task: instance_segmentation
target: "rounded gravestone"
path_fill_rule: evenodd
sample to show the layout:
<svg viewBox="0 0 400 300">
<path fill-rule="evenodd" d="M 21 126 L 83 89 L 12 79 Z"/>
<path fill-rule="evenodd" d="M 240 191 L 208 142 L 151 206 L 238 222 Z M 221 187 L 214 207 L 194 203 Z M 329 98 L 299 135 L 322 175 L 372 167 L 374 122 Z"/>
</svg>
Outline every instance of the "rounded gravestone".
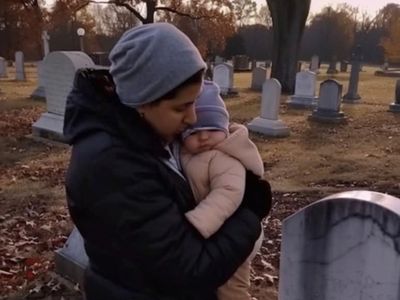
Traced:
<svg viewBox="0 0 400 300">
<path fill-rule="evenodd" d="M 400 199 L 389 195 L 370 191 L 350 191 L 332 195 L 313 203 L 285 219 L 282 225 L 282 238 L 280 262 L 279 291 L 279 300 L 301 299 L 308 300 L 367 300 L 400 299 L 399 283 L 400 279 Z"/>
<path fill-rule="evenodd" d="M 233 68 L 230 64 L 223 63 L 214 67 L 213 72 L 213 81 L 218 85 L 220 89 L 222 94 L 224 95 L 228 93 L 230 88 L 232 88 L 233 84 Z"/>
<path fill-rule="evenodd" d="M 32 125 L 33 135 L 50 139 L 64 141 L 63 132 L 64 115 L 67 98 L 72 88 L 76 71 L 82 68 L 93 68 L 96 66 L 89 56 L 82 52 L 74 51 L 59 51 L 57 52 L 50 52 L 45 58 L 43 62 L 43 68 L 42 73 L 48 111 L 42 114 L 38 121 L 37 121 Z"/>
<path fill-rule="evenodd" d="M 91 58 L 85 53 L 77 51 L 57 51 L 55 52 L 50 52 L 43 61 L 43 81 L 46 93 L 47 109 L 49 113 L 60 115 L 64 115 L 66 102 L 67 97 L 72 88 L 76 71 L 81 68 L 95 67 L 95 65 Z"/>
</svg>

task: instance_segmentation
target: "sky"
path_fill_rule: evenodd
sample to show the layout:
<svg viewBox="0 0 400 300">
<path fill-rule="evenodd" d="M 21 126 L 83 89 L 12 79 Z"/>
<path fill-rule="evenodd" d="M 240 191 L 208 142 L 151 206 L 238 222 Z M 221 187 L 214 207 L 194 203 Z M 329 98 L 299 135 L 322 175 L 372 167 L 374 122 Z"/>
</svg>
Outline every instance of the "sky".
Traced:
<svg viewBox="0 0 400 300">
<path fill-rule="evenodd" d="M 383 8 L 387 3 L 393 3 L 400 4 L 400 0 L 311 0 L 311 4 L 310 13 L 313 14 L 320 12 L 323 7 L 327 6 L 331 6 L 336 7 L 337 4 L 346 3 L 352 6 L 359 7 L 360 13 L 366 11 L 369 15 L 374 16 L 379 9 Z M 266 5 L 266 0 L 255 0 L 258 5 Z M 47 4 L 52 4 L 55 0 L 46 0 Z"/>
<path fill-rule="evenodd" d="M 317 12 L 321 11 L 322 8 L 328 5 L 332 6 L 336 6 L 338 4 L 345 2 L 351 5 L 359 8 L 360 12 L 362 11 L 366 11 L 370 14 L 376 15 L 375 14 L 375 13 L 389 3 L 396 3 L 400 4 L 400 0 L 345 0 L 347 1 L 339 0 L 312 0 L 311 3 L 311 9 L 309 9 L 313 12 Z"/>
<path fill-rule="evenodd" d="M 323 7 L 327 6 L 331 6 L 336 7 L 337 4 L 346 3 L 352 6 L 358 7 L 361 12 L 366 11 L 368 14 L 373 16 L 378 10 L 382 8 L 389 3 L 393 3 L 400 4 L 400 0 L 311 0 L 311 4 L 310 13 L 316 13 L 320 12 Z M 260 5 L 266 5 L 266 0 L 254 0 Z"/>
</svg>

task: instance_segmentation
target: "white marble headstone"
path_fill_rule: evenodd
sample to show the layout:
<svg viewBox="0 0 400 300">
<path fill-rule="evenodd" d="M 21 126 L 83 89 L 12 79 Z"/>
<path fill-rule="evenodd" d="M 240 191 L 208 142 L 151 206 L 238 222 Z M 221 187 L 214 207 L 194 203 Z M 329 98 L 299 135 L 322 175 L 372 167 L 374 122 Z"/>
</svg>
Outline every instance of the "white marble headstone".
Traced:
<svg viewBox="0 0 400 300">
<path fill-rule="evenodd" d="M 337 111 L 339 111 L 340 110 L 342 90 L 342 85 L 337 82 L 337 81 L 329 79 L 321 83 L 320 90 L 318 106 L 318 109 Z"/>
<path fill-rule="evenodd" d="M 306 96 L 313 97 L 315 96 L 316 80 L 316 74 L 313 72 L 306 70 L 304 71 L 299 72 L 296 74 L 295 91 L 295 95 L 302 96 Z"/>
<path fill-rule="evenodd" d="M 274 120 L 278 120 L 278 116 L 280 103 L 281 89 L 281 85 L 277 79 L 269 79 L 264 82 L 262 91 L 261 112 L 261 117 L 265 119 Z"/>
<path fill-rule="evenodd" d="M 53 114 L 64 115 L 66 100 L 67 97 L 72 88 L 76 71 L 80 68 L 94 67 L 94 64 L 90 57 L 85 53 L 76 51 L 66 52 L 56 51 L 58 52 L 53 52 L 48 55 L 43 62 L 43 71 L 44 75 L 43 80 L 46 91 L 46 99 L 48 112 Z"/>
<path fill-rule="evenodd" d="M 16 80 L 18 81 L 22 81 L 26 80 L 26 77 L 24 63 L 24 55 L 22 51 L 17 51 L 15 54 L 15 58 L 16 76 Z"/>
<path fill-rule="evenodd" d="M 261 111 L 261 116 L 255 118 L 247 125 L 250 131 L 261 133 L 268 136 L 275 136 L 280 137 L 289 135 L 289 130 L 287 126 L 278 118 L 280 103 L 281 89 L 281 85 L 277 79 L 273 78 L 265 80 L 262 90 Z"/>
<path fill-rule="evenodd" d="M 43 62 L 43 80 L 46 94 L 47 112 L 43 114 L 39 120 L 33 124 L 34 133 L 35 135 L 35 129 L 48 131 L 56 135 L 62 135 L 64 114 L 67 97 L 72 88 L 76 71 L 81 68 L 95 67 L 94 63 L 88 55 L 82 52 L 76 51 L 58 51 L 54 52 L 50 52 L 45 58 Z"/>
<path fill-rule="evenodd" d="M 77 283 L 83 283 L 84 272 L 89 263 L 89 260 L 84 247 L 84 243 L 83 238 L 80 233 L 76 227 L 74 227 L 68 239 L 63 247 L 55 251 L 55 271 L 59 274 L 72 280 Z"/>
<path fill-rule="evenodd" d="M 220 87 L 221 93 L 222 94 L 224 95 L 228 93 L 233 87 L 233 66 L 227 63 L 217 64 L 213 69 L 213 81 Z"/>
<path fill-rule="evenodd" d="M 291 96 L 287 103 L 288 103 L 289 107 L 298 108 L 306 108 L 315 106 L 317 101 L 317 97 L 315 96 L 316 80 L 316 73 L 307 70 L 296 73 L 295 91 L 295 95 Z"/>
<path fill-rule="evenodd" d="M 311 204 L 283 221 L 280 266 L 279 300 L 400 300 L 400 235 L 400 200 L 390 195 L 367 191 L 351 191 L 333 195 Z"/>
<path fill-rule="evenodd" d="M 7 64 L 6 60 L 2 57 L 0 57 L 0 77 L 7 77 Z"/>
</svg>

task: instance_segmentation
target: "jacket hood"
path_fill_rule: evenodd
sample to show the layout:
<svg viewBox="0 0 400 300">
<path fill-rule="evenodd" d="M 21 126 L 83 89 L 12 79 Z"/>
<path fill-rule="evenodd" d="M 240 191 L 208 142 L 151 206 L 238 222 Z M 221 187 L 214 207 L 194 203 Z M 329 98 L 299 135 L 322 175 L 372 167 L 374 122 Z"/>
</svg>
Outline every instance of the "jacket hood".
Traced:
<svg viewBox="0 0 400 300">
<path fill-rule="evenodd" d="M 141 148 L 153 152 L 162 157 L 169 157 L 168 153 L 164 148 L 161 139 L 148 123 L 140 116 L 136 109 L 125 106 L 120 101 L 115 91 L 115 87 L 112 77 L 106 69 L 82 69 L 77 72 L 75 78 L 73 87 L 67 99 L 66 108 L 64 119 L 64 136 L 67 142 L 72 145 L 89 135 L 99 132 L 107 132 L 111 137 L 116 137 L 132 146 Z"/>
<path fill-rule="evenodd" d="M 258 150 L 256 146 L 249 138 L 248 131 L 244 125 L 233 123 L 229 127 L 229 133 L 228 137 L 216 146 L 215 149 L 219 150 L 237 159 L 243 164 L 245 168 L 250 170 L 256 174 L 262 177 L 264 173 L 264 169 L 262 160 Z"/>
</svg>

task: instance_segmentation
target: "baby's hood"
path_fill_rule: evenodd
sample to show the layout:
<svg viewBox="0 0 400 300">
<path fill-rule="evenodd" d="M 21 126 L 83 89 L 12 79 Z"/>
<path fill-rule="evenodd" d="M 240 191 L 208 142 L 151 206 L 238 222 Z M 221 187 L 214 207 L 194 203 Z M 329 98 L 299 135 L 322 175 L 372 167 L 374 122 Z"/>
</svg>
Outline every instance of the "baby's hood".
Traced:
<svg viewBox="0 0 400 300">
<path fill-rule="evenodd" d="M 233 123 L 229 127 L 229 136 L 223 141 L 216 146 L 215 149 L 219 150 L 235 158 L 241 162 L 246 169 L 253 171 L 256 175 L 263 176 L 264 170 L 262 159 L 256 146 L 249 138 L 248 131 L 244 125 Z"/>
</svg>

